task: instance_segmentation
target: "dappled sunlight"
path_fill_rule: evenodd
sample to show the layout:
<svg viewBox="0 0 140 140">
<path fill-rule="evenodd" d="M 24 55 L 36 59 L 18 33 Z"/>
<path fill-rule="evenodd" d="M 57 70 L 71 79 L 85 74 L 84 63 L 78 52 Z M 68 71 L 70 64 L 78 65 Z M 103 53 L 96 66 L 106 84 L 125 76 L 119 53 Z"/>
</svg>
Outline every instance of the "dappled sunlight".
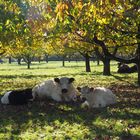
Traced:
<svg viewBox="0 0 140 140">
<path fill-rule="evenodd" d="M 31 87 L 32 87 L 36 84 L 41 82 L 41 81 L 56 77 L 66 76 L 75 78 L 75 84 L 79 86 L 81 85 L 100 86 L 105 86 L 109 87 L 109 86 L 118 84 L 119 85 L 123 84 L 127 85 L 128 84 L 132 85 L 136 85 L 136 74 L 117 74 L 116 71 L 117 66 L 116 62 L 112 62 L 112 75 L 110 76 L 103 76 L 102 73 L 102 66 L 98 65 L 97 67 L 95 63 L 92 63 L 91 68 L 93 69 L 92 72 L 86 73 L 85 70 L 84 65 L 86 65 L 82 62 L 68 62 L 65 64 L 69 66 L 67 67 L 61 67 L 61 62 L 52 62 L 46 63 L 42 62 L 41 64 L 37 65 L 39 63 L 36 63 L 32 66 L 35 68 L 28 70 L 25 65 L 18 66 L 14 63 L 11 65 L 6 64 L 2 64 L 0 68 L 0 86 L 1 84 L 0 90 L 2 93 L 5 89 L 6 90 L 21 88 L 22 84 L 22 88 Z"/>
<path fill-rule="evenodd" d="M 118 74 L 115 72 L 116 68 L 116 65 L 112 65 L 113 72 L 111 76 L 103 76 L 101 72 L 102 71 L 101 66 L 92 65 L 93 72 L 88 73 L 84 72 L 84 63 L 79 62 L 80 67 L 59 67 L 58 64 L 52 69 L 50 68 L 53 63 L 49 62 L 47 70 L 45 68 L 47 64 L 41 64 L 43 65 L 41 69 L 35 68 L 28 70 L 22 68 L 18 68 L 14 65 L 10 66 L 8 75 L 6 68 L 5 69 L 6 64 L 0 68 L 1 87 L 0 88 L 1 96 L 7 90 L 19 89 L 23 89 L 28 87 L 32 87 L 37 84 L 45 80 L 56 77 L 66 76 L 75 78 L 75 86 L 81 86 L 86 85 L 95 87 L 98 86 L 105 86 L 111 89 L 117 97 L 117 104 L 112 105 L 105 108 L 97 109 L 83 109 L 80 102 L 60 103 L 55 102 L 51 100 L 46 100 L 42 106 L 39 101 L 35 101 L 24 106 L 0 105 L 0 132 L 0 138 L 15 139 L 70 139 L 72 136 L 76 139 L 91 139 L 96 138 L 103 139 L 104 137 L 108 137 L 111 139 L 118 139 L 122 137 L 133 137 L 137 140 L 139 133 L 139 125 L 140 109 L 139 111 L 140 103 L 140 90 L 135 83 L 136 78 L 136 74 Z"/>
<path fill-rule="evenodd" d="M 0 140 L 140 140 L 140 0 L 99 0 L 101 1 L 80 0 L 0 0 L 0 99 L 6 93 L 0 104 Z M 36 96 L 40 96 L 52 90 L 51 83 L 45 80 L 54 79 L 54 88 L 60 86 L 62 93 L 69 93 L 72 81 L 77 91 L 82 86 L 88 86 L 93 93 L 96 87 L 103 87 L 108 88 L 115 94 L 112 100 L 117 99 L 117 103 L 103 108 L 83 108 L 82 99 L 79 93 L 77 102 L 56 102 L 50 99 L 38 100 Z M 27 96 L 31 95 L 31 89 L 34 89 L 31 96 L 35 95 L 35 100 L 25 105 L 14 106 L 3 104 L 10 102 L 15 99 L 20 102 Z M 71 95 L 52 95 L 57 92 L 57 88 L 50 96 L 60 100 L 69 100 L 69 98 L 75 99 L 76 90 L 71 90 Z M 25 93 L 17 95 L 17 91 L 7 92 L 13 90 L 25 89 L 30 88 L 30 94 L 28 95 Z M 97 105 L 101 107 L 106 97 L 104 94 L 101 104 Z M 60 77 L 67 77 L 63 79 L 59 80 Z M 36 95 L 39 89 L 40 94 Z M 99 101 L 98 100 L 95 96 L 95 101 Z M 96 106 L 96 102 L 92 106 Z M 99 100 L 101 97 L 99 93 Z M 34 86 L 39 84 L 39 86 Z"/>
<path fill-rule="evenodd" d="M 123 102 L 120 97 L 117 104 L 110 106 L 106 108 L 98 109 L 94 109 L 90 110 L 82 109 L 80 103 L 57 103 L 49 99 L 42 107 L 38 101 L 33 102 L 28 106 L 10 106 L 12 105 L 5 106 L 1 105 L 0 108 L 1 116 L 0 114 L 1 121 L 1 125 L 4 127 L 1 127 L 2 132 L 11 133 L 16 136 L 18 133 L 18 138 L 38 138 L 36 137 L 45 138 L 46 136 L 48 138 L 52 136 L 55 138 L 55 134 L 59 134 L 58 138 L 68 138 L 74 135 L 77 139 L 80 138 L 91 138 L 97 136 L 95 135 L 103 136 L 107 135 L 113 137 L 122 137 L 125 133 L 126 137 L 131 132 L 137 135 L 139 134 L 138 130 L 139 124 L 139 108 L 135 107 L 136 106 L 127 102 Z M 125 94 L 121 93 L 122 96 L 125 96 Z M 99 134 L 102 130 L 102 135 Z M 8 139 L 10 137 L 7 135 Z M 136 94 L 140 94 L 139 92 Z M 47 132 L 47 136 L 46 135 Z"/>
</svg>

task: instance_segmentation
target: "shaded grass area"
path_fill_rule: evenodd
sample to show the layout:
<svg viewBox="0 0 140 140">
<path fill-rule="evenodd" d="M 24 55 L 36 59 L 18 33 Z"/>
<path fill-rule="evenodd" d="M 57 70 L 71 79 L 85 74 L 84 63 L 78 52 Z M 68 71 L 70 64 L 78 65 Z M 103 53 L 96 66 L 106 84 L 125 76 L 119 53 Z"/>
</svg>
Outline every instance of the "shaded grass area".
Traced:
<svg viewBox="0 0 140 140">
<path fill-rule="evenodd" d="M 83 62 L 74 63 L 76 62 L 67 63 L 65 68 L 61 67 L 61 62 L 50 62 L 49 64 L 43 63 L 40 64 L 34 63 L 31 70 L 27 70 L 25 65 L 17 66 L 15 63 L 11 65 L 5 64 L 0 64 L 0 91 L 1 95 L 7 90 L 16 89 L 20 89 L 30 87 L 32 87 L 36 84 L 44 80 L 51 78 L 65 76 L 73 77 L 76 79 L 75 86 L 89 85 L 90 86 L 106 86 L 113 90 L 116 95 L 118 99 L 118 103 L 115 105 L 100 109 L 87 110 L 81 108 L 81 104 L 79 102 L 75 103 L 57 103 L 53 101 L 49 100 L 45 102 L 42 107 L 38 101 L 28 104 L 30 105 L 25 106 L 17 106 L 19 107 L 8 105 L 9 106 L 0 105 L 0 139 L 22 139 L 37 140 L 42 139 L 46 140 L 50 139 L 63 140 L 70 140 L 68 139 L 77 140 L 88 140 L 97 139 L 101 140 L 110 139 L 117 140 L 121 139 L 125 140 L 131 139 L 135 140 L 140 139 L 140 90 L 136 84 L 137 73 L 127 75 L 125 74 L 121 75 L 116 73 L 117 69 L 117 65 L 114 61 L 111 66 L 112 76 L 102 76 L 102 65 L 98 66 L 94 63 L 92 63 L 92 72 L 86 74 L 84 64 Z"/>
</svg>

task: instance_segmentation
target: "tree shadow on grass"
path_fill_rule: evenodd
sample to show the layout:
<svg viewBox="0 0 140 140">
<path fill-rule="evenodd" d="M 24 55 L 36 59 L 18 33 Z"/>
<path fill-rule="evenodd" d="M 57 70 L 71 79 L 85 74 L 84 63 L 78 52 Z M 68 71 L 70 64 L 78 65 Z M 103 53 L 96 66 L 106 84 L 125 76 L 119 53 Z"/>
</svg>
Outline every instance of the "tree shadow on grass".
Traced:
<svg viewBox="0 0 140 140">
<path fill-rule="evenodd" d="M 57 77 L 62 77 L 67 76 L 65 77 L 73 76 L 74 77 L 78 75 L 82 76 L 89 75 L 101 75 L 101 72 L 92 73 L 80 72 L 81 73 L 78 72 L 76 73 L 72 74 L 74 73 L 70 73 L 58 74 L 60 73 L 56 74 L 50 74 L 46 75 L 48 74 L 38 75 L 37 74 L 33 75 L 29 74 L 28 76 L 28 74 L 16 75 L 0 75 L 0 78 L 8 79 L 21 78 L 26 78 L 27 79 L 39 77 L 42 78 Z"/>
<path fill-rule="evenodd" d="M 99 137 L 100 140 L 102 140 L 105 135 L 109 136 L 118 137 L 123 140 L 136 140 L 140 139 L 140 137 L 132 134 L 128 131 L 135 127 L 139 126 L 139 122 L 140 114 L 132 110 L 138 110 L 140 106 L 140 93 L 139 88 L 135 88 L 134 86 L 127 87 L 127 85 L 121 86 L 116 89 L 115 84 L 112 89 L 115 93 L 119 99 L 117 104 L 105 108 L 99 109 L 88 110 L 80 108 L 80 102 L 72 103 L 74 102 L 68 103 L 58 103 L 51 100 L 46 101 L 42 107 L 39 101 L 35 101 L 28 106 L 27 105 L 23 106 L 15 106 L 7 105 L 9 106 L 0 105 L 0 129 L 1 133 L 7 133 L 10 131 L 11 135 L 11 140 L 15 136 L 17 136 L 29 129 L 32 129 L 33 132 L 36 132 L 39 126 L 42 130 L 44 126 L 50 126 L 54 128 L 53 131 L 61 129 L 61 125 L 67 122 L 68 125 L 79 124 L 86 126 L 89 130 L 89 134 L 83 134 L 85 138 L 91 139 L 95 136 Z M 128 127 L 124 126 L 124 130 L 120 131 L 115 130 L 114 127 L 117 121 L 121 121 L 122 125 L 128 122 Z M 97 118 L 100 118 L 101 123 L 95 123 Z M 104 125 L 106 119 L 108 121 L 108 125 Z M 12 126 L 11 130 L 8 130 L 8 126 Z M 136 123 L 130 124 L 133 122 L 128 120 L 132 120 Z M 113 124 L 112 119 L 114 122 Z"/>
<path fill-rule="evenodd" d="M 120 76 L 114 74 L 110 75 L 112 76 L 116 79 L 120 81 L 128 84 L 132 86 L 137 87 L 137 83 L 136 82 L 134 83 L 131 82 L 131 79 L 130 81 L 126 80 L 128 81 L 125 80 L 129 78 L 129 79 L 133 78 L 132 77 L 128 75 L 124 75 L 120 77 Z"/>
<path fill-rule="evenodd" d="M 123 107 L 121 101 L 117 104 L 108 108 L 97 109 L 89 110 L 82 109 L 79 102 L 75 103 L 58 103 L 51 100 L 48 100 L 42 107 L 38 101 L 33 102 L 30 106 L 15 106 L 7 105 L 9 106 L 0 105 L 0 113 L 1 111 L 0 118 L 0 129 L 1 133 L 5 133 L 8 132 L 7 127 L 12 124 L 11 137 L 13 137 L 13 135 L 18 135 L 25 131 L 29 128 L 33 129 L 34 133 L 38 127 L 43 127 L 44 125 L 48 125 L 53 127 L 56 130 L 60 129 L 61 125 L 65 123 L 66 122 L 71 125 L 75 123 L 84 125 L 89 128 L 90 133 L 89 135 L 85 135 L 85 138 L 89 138 L 93 139 L 93 133 L 99 137 L 101 138 L 106 135 L 111 136 L 119 136 L 120 138 L 126 136 L 126 137 L 131 136 L 132 138 L 132 134 L 130 134 L 124 131 L 122 132 L 116 132 L 112 127 L 113 124 L 109 124 L 108 126 L 103 126 L 105 127 L 92 123 L 97 119 L 95 118 L 101 117 L 102 119 L 127 120 L 131 119 L 139 121 L 139 114 L 137 113 L 133 113 L 128 110 L 124 113 L 123 114 L 119 111 L 125 107 L 131 107 L 133 106 L 128 103 L 122 103 L 126 105 L 124 106 Z M 115 111 L 111 112 L 110 108 L 111 109 L 115 109 Z M 56 122 L 57 120 L 59 123 L 58 125 Z M 32 122 L 31 124 L 29 123 Z"/>
<path fill-rule="evenodd" d="M 48 66 L 44 67 L 32 67 L 29 69 L 25 68 L 27 67 L 23 68 L 24 67 L 20 68 L 17 68 L 17 70 L 23 70 L 28 71 L 41 69 L 42 70 L 55 69 L 59 68 L 57 67 L 49 67 L 51 66 L 47 67 Z M 13 71 L 13 69 L 9 69 L 5 68 L 6 69 L 0 69 L 0 71 Z"/>
</svg>

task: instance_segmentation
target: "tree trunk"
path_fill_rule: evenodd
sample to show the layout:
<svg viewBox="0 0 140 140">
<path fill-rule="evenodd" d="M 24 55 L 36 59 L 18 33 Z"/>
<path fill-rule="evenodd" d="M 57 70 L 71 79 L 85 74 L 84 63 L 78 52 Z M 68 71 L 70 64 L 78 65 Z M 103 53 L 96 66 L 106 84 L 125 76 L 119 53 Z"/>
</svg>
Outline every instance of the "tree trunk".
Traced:
<svg viewBox="0 0 140 140">
<path fill-rule="evenodd" d="M 111 76 L 110 69 L 110 60 L 109 59 L 105 59 L 103 62 L 103 75 L 109 76 L 110 74 Z"/>
<path fill-rule="evenodd" d="M 140 43 L 138 44 L 137 55 L 138 61 L 137 62 L 138 74 L 138 84 L 140 87 Z"/>
<path fill-rule="evenodd" d="M 9 59 L 9 64 L 11 64 L 12 60 L 10 56 Z"/>
<path fill-rule="evenodd" d="M 18 65 L 21 65 L 21 58 L 19 58 L 17 59 Z"/>
<path fill-rule="evenodd" d="M 68 56 L 68 61 L 70 64 L 71 60 L 71 56 Z"/>
<path fill-rule="evenodd" d="M 91 72 L 90 65 L 90 58 L 88 54 L 85 54 L 85 62 L 86 68 L 86 72 Z"/>
<path fill-rule="evenodd" d="M 27 68 L 30 69 L 31 62 L 29 60 L 27 63 Z"/>
<path fill-rule="evenodd" d="M 100 60 L 98 58 L 97 60 L 97 66 L 101 65 L 100 64 Z"/>
<path fill-rule="evenodd" d="M 63 55 L 62 62 L 62 66 L 65 67 L 65 57 Z"/>
<path fill-rule="evenodd" d="M 45 60 L 47 64 L 48 62 L 48 56 L 49 55 L 45 54 Z"/>
<path fill-rule="evenodd" d="M 138 63 L 137 62 L 138 74 L 138 84 L 140 87 L 140 59 Z"/>
<path fill-rule="evenodd" d="M 38 62 L 40 63 L 41 62 L 41 58 L 39 56 L 38 58 Z"/>
<path fill-rule="evenodd" d="M 140 87 L 140 43 L 139 43 L 138 43 L 137 56 L 138 60 L 137 62 L 138 74 L 138 84 Z M 139 42 L 140 39 L 140 25 L 139 23 L 138 29 L 138 33 L 137 38 L 138 42 Z"/>
<path fill-rule="evenodd" d="M 27 68 L 30 69 L 31 62 L 31 58 L 29 56 L 27 59 Z"/>
</svg>

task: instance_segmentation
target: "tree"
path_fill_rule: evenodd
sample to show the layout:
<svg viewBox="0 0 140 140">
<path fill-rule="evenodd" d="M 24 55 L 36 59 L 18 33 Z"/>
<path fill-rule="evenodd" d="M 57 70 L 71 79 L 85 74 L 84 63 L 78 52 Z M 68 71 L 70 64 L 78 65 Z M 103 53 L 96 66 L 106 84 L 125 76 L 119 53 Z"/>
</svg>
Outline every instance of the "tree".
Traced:
<svg viewBox="0 0 140 140">
<path fill-rule="evenodd" d="M 74 36 L 72 34 L 71 37 L 69 41 L 69 47 L 75 51 L 78 52 L 84 57 L 85 61 L 86 72 L 91 72 L 90 63 L 90 58 L 92 57 L 93 49 L 94 51 L 93 47 L 89 46 L 92 45 L 85 42 L 82 42 L 76 41 Z"/>
<path fill-rule="evenodd" d="M 1 44 L 0 47 L 5 51 L 0 52 L 1 53 L 2 53 L 6 52 L 5 50 L 11 50 L 12 55 L 15 57 L 19 57 L 19 56 L 23 57 L 23 58 L 28 65 L 28 68 L 30 68 L 31 61 L 33 57 L 40 57 L 41 53 L 44 53 L 43 46 L 42 48 L 43 43 L 44 33 L 45 33 L 43 29 L 46 28 L 46 29 L 48 16 L 46 17 L 43 15 L 48 11 L 45 11 L 47 7 L 46 3 L 45 3 L 41 1 L 32 1 L 28 0 L 24 1 L 18 0 L 20 1 L 10 0 L 8 1 L 2 1 L 2 8 L 0 12 L 4 15 L 1 20 L 0 22 L 1 36 L 0 40 Z M 8 46 L 8 49 L 5 49 L 5 46 Z M 46 6 L 46 8 L 42 7 Z"/>
<path fill-rule="evenodd" d="M 104 69 L 105 75 L 109 75 L 110 73 L 110 60 L 115 59 L 115 60 L 127 63 L 136 63 L 138 67 L 138 69 L 140 69 L 139 62 L 140 64 L 139 57 L 139 23 L 140 19 L 139 15 L 140 15 L 139 5 L 140 3 L 137 1 L 132 2 L 132 1 L 110 1 L 105 0 L 90 2 L 92 1 L 84 1 L 78 0 L 80 1 L 62 1 L 57 5 L 56 9 L 60 24 L 60 28 L 61 27 L 65 28 L 65 32 L 67 28 L 67 31 L 77 35 L 80 39 L 79 40 L 90 43 L 91 44 L 98 45 L 98 47 L 95 47 L 96 54 L 101 58 L 104 64 Z M 134 58 L 127 60 L 120 58 L 116 57 L 120 54 L 117 53 L 120 48 L 124 51 L 127 47 L 131 53 L 135 51 L 135 49 L 137 53 Z M 140 85 L 140 72 L 138 72 L 138 82 Z M 131 46 L 133 45 L 134 49 L 133 50 Z"/>
<path fill-rule="evenodd" d="M 0 3 L 0 45 L 0 53 L 1 55 L 5 53 L 5 47 L 10 44 L 12 40 L 16 38 L 18 35 L 18 37 L 23 35 L 26 31 L 26 24 L 25 17 L 22 12 L 23 9 L 25 9 L 25 7 L 22 6 L 25 5 L 27 6 L 26 8 L 28 8 L 28 3 L 27 2 L 23 0 L 24 1 L 18 0 L 20 1 L 8 0 L 1 0 Z"/>
<path fill-rule="evenodd" d="M 10 55 L 11 53 L 12 57 L 16 58 L 20 58 L 21 59 L 22 57 L 27 64 L 27 68 L 30 69 L 31 61 L 32 63 L 33 58 L 38 57 L 44 54 L 43 47 L 43 41 L 39 40 L 38 40 L 35 38 L 30 38 L 27 36 L 24 38 L 18 38 L 12 43 L 10 48 L 8 48 L 10 51 Z"/>
<path fill-rule="evenodd" d="M 114 1 L 113 3 L 105 1 L 104 2 L 101 6 L 102 9 L 104 9 L 104 10 L 100 10 L 100 15 L 107 15 L 104 19 L 103 17 L 104 21 L 110 20 L 107 22 L 102 23 L 102 26 L 104 30 L 110 33 L 111 34 L 106 34 L 106 39 L 109 38 L 109 41 L 113 41 L 115 42 L 114 47 L 117 51 L 118 48 L 123 50 L 123 54 L 125 54 L 125 50 L 127 49 L 131 54 L 135 54 L 132 57 L 132 58 L 126 60 L 116 56 L 116 55 L 110 53 L 108 47 L 109 49 L 109 44 L 104 41 L 100 38 L 95 35 L 93 38 L 93 40 L 96 44 L 100 45 L 104 53 L 108 58 L 116 60 L 121 62 L 128 63 L 136 63 L 138 67 L 138 83 L 140 86 L 140 50 L 140 41 L 139 43 L 140 37 L 140 16 L 139 18 L 140 12 L 140 3 L 137 1 L 126 1 L 128 2 L 121 0 L 123 1 L 116 2 L 118 1 Z M 105 8 L 107 5 L 111 5 L 107 7 L 109 9 Z M 112 11 L 110 15 L 108 11 Z"/>
<path fill-rule="evenodd" d="M 49 55 L 54 55 L 61 56 L 62 58 L 62 65 L 64 68 L 65 64 L 65 60 L 67 56 L 73 54 L 75 51 L 71 48 L 69 47 L 67 35 L 63 34 L 64 35 L 60 34 L 62 35 L 56 38 L 53 38 L 49 39 L 46 43 L 46 51 L 48 54 Z"/>
<path fill-rule="evenodd" d="M 56 8 L 57 14 L 58 12 L 59 23 L 59 27 L 68 32 L 70 32 L 73 34 L 74 34 L 76 40 L 79 41 L 85 42 L 90 44 L 90 47 L 87 48 L 93 51 L 94 51 L 95 48 L 96 52 L 96 53 L 98 56 L 103 62 L 104 66 L 104 70 L 103 74 L 106 75 L 110 75 L 110 59 L 105 56 L 102 50 L 99 51 L 98 47 L 99 47 L 99 45 L 97 46 L 92 40 L 93 37 L 96 32 L 101 32 L 98 26 L 98 24 L 94 16 L 95 16 L 94 10 L 95 6 L 93 3 L 89 2 L 79 1 L 77 5 L 74 1 L 70 2 L 60 2 Z M 81 50 L 83 49 L 81 46 Z"/>
</svg>

